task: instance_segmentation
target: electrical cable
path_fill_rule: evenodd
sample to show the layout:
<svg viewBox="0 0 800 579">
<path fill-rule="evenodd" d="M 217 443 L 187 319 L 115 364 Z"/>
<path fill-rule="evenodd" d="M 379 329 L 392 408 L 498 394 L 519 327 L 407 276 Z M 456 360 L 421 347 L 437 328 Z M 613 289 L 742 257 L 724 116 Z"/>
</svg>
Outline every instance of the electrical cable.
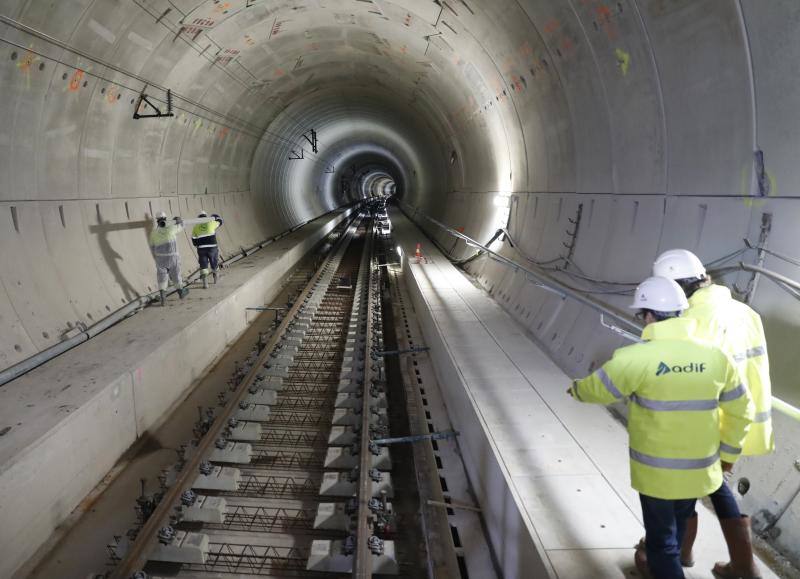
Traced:
<svg viewBox="0 0 800 579">
<path fill-rule="evenodd" d="M 233 126 L 202 115 L 194 111 L 175 105 L 173 108 L 232 130 L 246 134 L 260 140 L 265 135 L 269 135 L 288 145 L 302 148 L 302 144 L 228 113 L 222 113 L 178 93 L 172 92 L 172 97 L 215 116 L 242 126 Z M 28 34 L 79 57 L 86 59 L 130 79 L 143 83 L 147 87 L 152 87 L 165 93 L 168 89 L 143 77 L 107 62 L 33 28 L 0 14 L 0 22 L 21 32 Z M 112 80 L 97 73 L 93 73 L 57 58 L 17 43 L 5 38 L 0 38 L 2 42 L 38 56 L 76 70 L 80 70 L 85 74 L 141 95 L 143 89 L 136 89 L 119 81 Z M 309 151 L 311 162 L 322 162 L 321 158 Z M 149 95 L 152 100 L 166 105 L 166 99 Z M 156 16 L 136 2 L 139 6 L 152 17 Z M 224 72 L 230 76 L 230 72 L 218 66 Z M 252 88 L 243 83 L 246 89 Z M 267 141 L 277 144 L 277 141 Z"/>
</svg>

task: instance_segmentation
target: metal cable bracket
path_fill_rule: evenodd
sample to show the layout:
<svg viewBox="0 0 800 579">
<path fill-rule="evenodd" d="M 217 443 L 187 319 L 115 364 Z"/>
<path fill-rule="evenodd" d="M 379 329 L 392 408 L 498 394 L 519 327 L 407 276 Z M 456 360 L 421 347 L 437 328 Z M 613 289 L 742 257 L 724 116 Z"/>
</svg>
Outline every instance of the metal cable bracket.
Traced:
<svg viewBox="0 0 800 579">
<path fill-rule="evenodd" d="M 395 350 L 387 351 L 373 352 L 370 354 L 371 358 L 376 359 L 379 357 L 383 357 L 410 353 L 425 352 L 429 351 L 431 349 L 426 346 L 424 347 L 413 347 L 409 349 L 403 350 Z"/>
<path fill-rule="evenodd" d="M 140 94 L 136 103 L 133 115 L 133 119 L 149 118 L 174 117 L 173 110 L 172 97 L 171 90 L 167 88 L 166 99 L 167 110 L 163 113 L 160 108 L 152 101 L 144 91 Z M 156 112 L 154 113 L 140 114 L 140 110 L 143 102 Z"/>
<path fill-rule="evenodd" d="M 460 432 L 452 430 L 446 430 L 448 431 L 443 431 L 426 434 L 389 438 L 376 439 L 371 441 L 373 444 L 383 446 L 402 443 L 411 443 L 429 440 L 438 440 L 452 438 L 459 436 Z"/>
</svg>

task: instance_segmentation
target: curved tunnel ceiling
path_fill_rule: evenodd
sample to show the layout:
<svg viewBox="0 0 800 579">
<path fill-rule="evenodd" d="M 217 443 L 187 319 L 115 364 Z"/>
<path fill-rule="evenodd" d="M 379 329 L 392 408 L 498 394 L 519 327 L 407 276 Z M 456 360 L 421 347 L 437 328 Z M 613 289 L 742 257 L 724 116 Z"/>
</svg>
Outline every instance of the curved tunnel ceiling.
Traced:
<svg viewBox="0 0 800 579">
<path fill-rule="evenodd" d="M 0 324 L 0 369 L 27 359 L 154 288 L 153 264 L 145 239 L 156 211 L 192 216 L 202 209 L 223 213 L 226 224 L 218 235 L 223 253 L 230 255 L 376 190 L 395 191 L 408 209 L 432 216 L 482 242 L 503 225 L 514 242 L 494 245 L 513 258 L 530 261 L 608 303 L 625 305 L 630 284 L 648 276 L 656 254 L 671 247 L 689 248 L 710 264 L 729 265 L 740 259 L 797 279 L 800 103 L 800 4 L 795 0 L 621 0 L 0 0 Z M 486 259 L 469 264 L 476 280 L 572 375 L 587 374 L 626 341 L 601 326 L 596 312 L 542 290 L 521 275 Z M 764 316 L 775 394 L 790 403 L 800 405 L 795 346 L 800 324 L 797 298 L 769 281 L 742 272 L 724 278 Z M 798 449 L 784 416 L 774 419 L 787 450 L 763 469 L 772 483 L 750 493 L 751 505 L 766 505 L 778 491 Z M 168 89 L 172 91 L 175 117 L 131 119 L 140 94 L 165 113 Z M 773 253 L 757 256 L 742 239 L 765 242 Z M 446 245 L 457 258 L 473 250 L 449 238 Z M 797 531 L 779 538 L 796 559 Z M 195 262 L 188 238 L 179 245 L 186 264 Z M 318 151 L 303 136 L 316 131 Z"/>
<path fill-rule="evenodd" d="M 52 344 L 76 325 L 91 323 L 152 286 L 151 264 L 141 253 L 142 231 L 120 226 L 160 211 L 193 213 L 203 206 L 225 211 L 237 225 L 220 235 L 229 248 L 244 247 L 347 202 L 363 192 L 343 185 L 364 170 L 383 169 L 392 175 L 403 201 L 485 240 L 506 220 L 526 253 L 546 261 L 564 253 L 565 227 L 580 205 L 585 221 L 570 256 L 592 275 L 615 281 L 642 278 L 659 248 L 680 242 L 710 261 L 739 247 L 743 236 L 758 237 L 763 212 L 772 214 L 773 243 L 783 235 L 791 254 L 794 207 L 787 205 L 799 180 L 794 155 L 800 123 L 791 104 L 799 99 L 800 85 L 787 66 L 800 51 L 797 29 L 800 7 L 790 0 L 733 2 L 640 0 L 435 0 L 4 0 L 0 4 L 2 45 L 0 195 L 8 216 L 2 229 L 3 307 L 11 329 L 0 354 L 5 366 Z M 754 299 L 770 319 L 776 344 L 800 324 L 800 316 L 787 297 L 761 285 Z M 173 92 L 175 118 L 130 119 L 141 92 L 163 110 L 168 88 Z M 312 129 L 318 134 L 317 154 L 302 136 Z M 19 265 L 39 260 L 47 264 L 40 273 Z M 78 279 L 99 279 L 90 291 Z M 82 256 L 67 267 L 67 255 Z M 288 158 L 302 149 L 303 160 Z"/>
</svg>

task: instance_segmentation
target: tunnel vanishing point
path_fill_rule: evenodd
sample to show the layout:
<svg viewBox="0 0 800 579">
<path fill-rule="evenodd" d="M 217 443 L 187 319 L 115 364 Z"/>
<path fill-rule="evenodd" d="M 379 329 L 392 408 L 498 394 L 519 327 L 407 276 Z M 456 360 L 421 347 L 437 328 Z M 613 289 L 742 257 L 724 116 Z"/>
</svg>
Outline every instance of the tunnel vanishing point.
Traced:
<svg viewBox="0 0 800 579">
<path fill-rule="evenodd" d="M 409 577 L 600 578 L 631 577 L 634 546 L 643 533 L 641 508 L 629 481 L 625 409 L 580 406 L 563 394 L 572 379 L 587 376 L 640 333 L 627 304 L 661 251 L 682 247 L 697 254 L 715 279 L 762 316 L 769 351 L 776 452 L 738 462 L 729 483 L 753 527 L 764 577 L 797 577 L 800 558 L 800 376 L 796 365 L 800 325 L 800 2 L 790 0 L 0 0 L 0 577 L 111 576 L 127 566 L 151 577 L 394 575 Z M 216 235 L 224 265 L 219 283 L 202 289 L 189 224 L 176 240 L 189 295 L 158 308 L 155 266 L 147 243 L 158 213 L 194 220 L 201 210 L 225 218 Z M 716 519 L 703 507 L 693 577 L 709 577 L 714 560 L 728 560 Z M 180 489 L 200 495 L 205 514 L 172 520 L 178 538 L 156 536 L 180 502 Z M 205 488 L 172 463 L 185 464 L 237 480 L 235 488 Z M 235 438 L 236 421 L 253 424 L 253 438 Z M 419 437 L 376 450 L 371 439 Z M 218 458 L 227 451 L 246 453 L 247 461 Z"/>
</svg>

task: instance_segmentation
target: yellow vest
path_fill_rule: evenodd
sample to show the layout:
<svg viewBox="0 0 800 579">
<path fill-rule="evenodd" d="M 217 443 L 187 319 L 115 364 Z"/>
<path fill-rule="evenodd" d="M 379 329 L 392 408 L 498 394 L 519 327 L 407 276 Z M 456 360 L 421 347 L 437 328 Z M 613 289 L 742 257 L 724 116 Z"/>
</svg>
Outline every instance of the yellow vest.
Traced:
<svg viewBox="0 0 800 579">
<path fill-rule="evenodd" d="M 570 393 L 579 401 L 607 404 L 628 398 L 628 424 L 632 486 L 642 494 L 660 499 L 684 499 L 704 497 L 716 491 L 723 482 L 720 459 L 733 463 L 738 459 L 754 410 L 748 390 L 742 385 L 734 362 L 718 348 L 692 337 L 696 322 L 689 319 L 675 318 L 648 325 L 643 332 L 644 343 L 627 346 L 615 351 L 611 360 L 591 375 L 574 383 Z"/>
<path fill-rule="evenodd" d="M 696 336 L 717 345 L 736 362 L 744 384 L 749 390 L 754 402 L 756 415 L 743 447 L 743 455 L 761 455 L 771 453 L 775 448 L 771 417 L 771 385 L 765 335 L 760 316 L 747 305 L 734 299 L 726 286 L 712 285 L 695 292 L 689 300 L 690 308 L 684 312 L 683 316 L 697 321 Z"/>
<path fill-rule="evenodd" d="M 164 256 L 178 255 L 177 236 L 183 229 L 182 225 L 173 224 L 169 224 L 164 227 L 160 227 L 156 226 L 151 232 L 149 238 L 149 243 L 155 255 Z"/>
<path fill-rule="evenodd" d="M 195 225 L 192 231 L 192 236 L 194 243 L 197 247 L 214 247 L 218 245 L 215 234 L 216 231 L 220 225 L 219 221 L 213 220 Z"/>
</svg>

